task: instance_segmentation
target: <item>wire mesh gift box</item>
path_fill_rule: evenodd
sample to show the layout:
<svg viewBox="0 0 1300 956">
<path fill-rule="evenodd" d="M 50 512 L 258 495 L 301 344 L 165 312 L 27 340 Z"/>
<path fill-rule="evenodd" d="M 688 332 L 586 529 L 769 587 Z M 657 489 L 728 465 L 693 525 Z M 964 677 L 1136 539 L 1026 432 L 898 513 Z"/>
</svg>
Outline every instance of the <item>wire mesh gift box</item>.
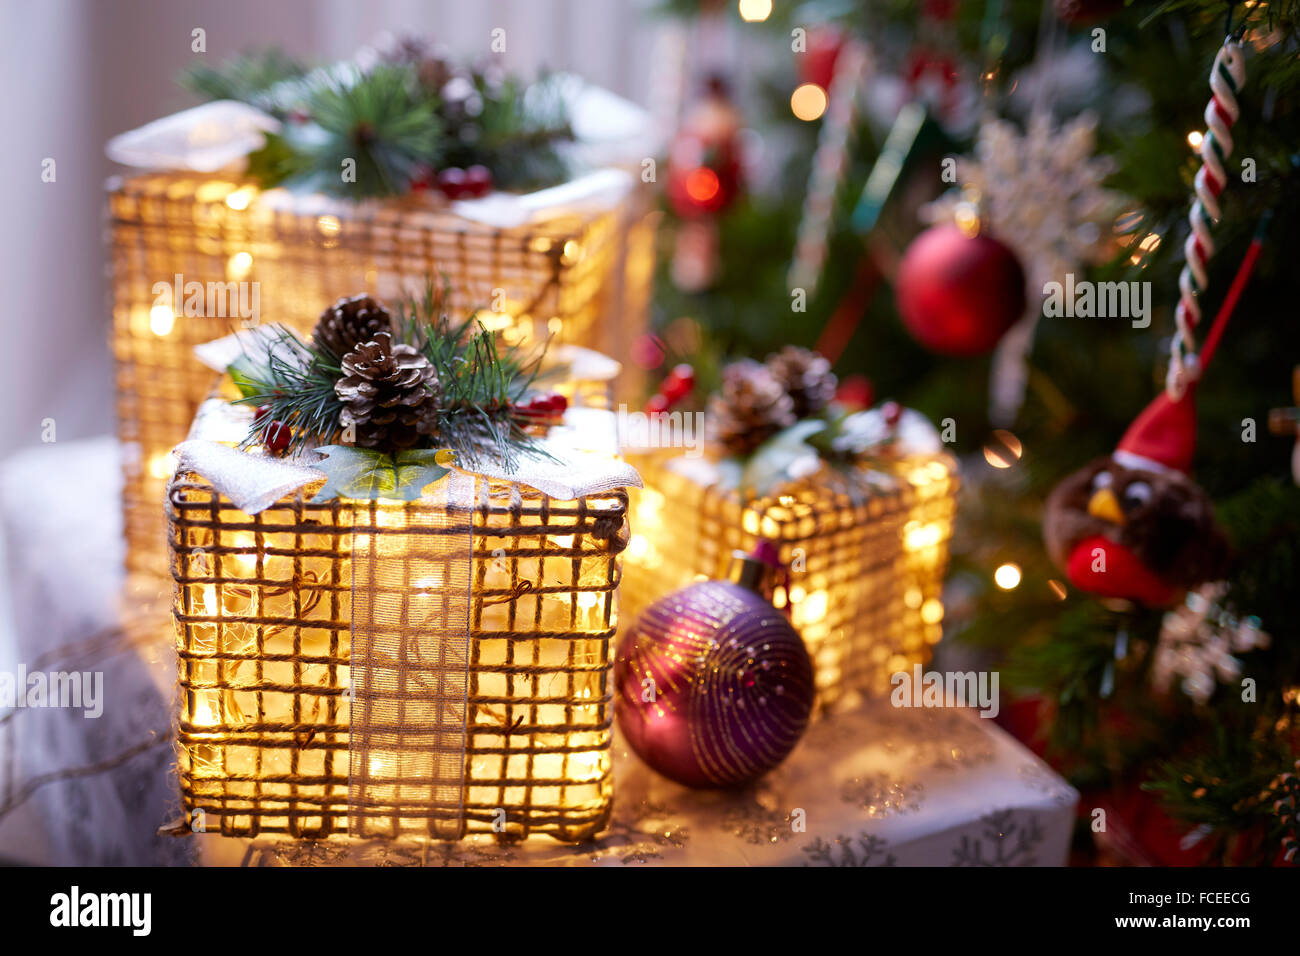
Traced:
<svg viewBox="0 0 1300 956">
<path fill-rule="evenodd" d="M 889 691 L 891 675 L 925 663 L 942 634 L 942 589 L 959 485 L 955 460 L 945 452 L 925 418 L 910 410 L 887 447 L 878 410 L 858 417 L 859 447 L 874 450 L 851 465 L 821 463 L 815 470 L 759 493 L 744 491 L 726 464 L 710 457 L 656 454 L 633 457 L 646 485 L 632 500 L 632 528 L 622 591 L 623 613 L 633 616 L 656 599 L 693 581 L 724 576 L 733 550 L 752 550 L 761 539 L 774 544 L 785 581 L 774 589 L 773 604 L 788 611 L 813 660 L 818 710 L 827 711 L 859 693 L 877 694 Z"/>
<path fill-rule="evenodd" d="M 355 450 L 339 446 L 317 449 L 327 460 L 308 466 L 311 454 L 280 459 L 235 447 L 255 423 L 254 411 L 230 404 L 230 380 L 225 395 L 203 403 L 166 492 L 180 691 L 176 743 L 181 800 L 190 827 L 229 836 L 350 837 L 453 839 L 481 831 L 509 841 L 543 833 L 564 841 L 584 840 L 604 827 L 611 807 L 612 658 L 620 555 L 629 539 L 627 486 L 640 484 L 634 470 L 614 457 L 610 411 L 572 408 L 544 440 L 546 455 L 510 465 L 486 459 L 470 470 L 438 465 L 444 453 L 398 453 L 394 484 L 360 498 L 341 493 L 328 462 Z"/>
<path fill-rule="evenodd" d="M 225 170 L 202 172 L 153 168 L 110 180 L 108 198 L 117 428 L 125 449 L 124 503 L 128 569 L 158 573 L 162 567 L 161 493 L 173 466 L 168 452 L 184 436 L 211 383 L 192 357 L 193 347 L 237 328 L 255 325 L 263 313 L 305 333 L 317 318 L 321 305 L 363 287 L 387 298 L 410 292 L 430 275 L 445 275 L 453 291 L 449 306 L 459 316 L 480 310 L 485 322 L 513 341 L 547 339 L 623 356 L 647 319 L 657 215 L 650 211 L 646 193 L 622 170 L 605 168 L 537 193 L 450 203 L 430 192 L 361 202 L 260 187 L 250 176 Z M 146 165 L 153 156 L 146 127 L 110 144 L 111 158 Z"/>
</svg>

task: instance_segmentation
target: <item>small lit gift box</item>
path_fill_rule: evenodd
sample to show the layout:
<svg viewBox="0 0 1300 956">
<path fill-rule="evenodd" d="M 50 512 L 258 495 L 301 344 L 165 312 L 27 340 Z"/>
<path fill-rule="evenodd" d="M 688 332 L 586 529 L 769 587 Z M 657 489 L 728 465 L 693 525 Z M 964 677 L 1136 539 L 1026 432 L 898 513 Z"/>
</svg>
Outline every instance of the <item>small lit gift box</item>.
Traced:
<svg viewBox="0 0 1300 956">
<path fill-rule="evenodd" d="M 378 197 L 334 183 L 331 196 L 315 190 L 272 188 L 244 158 L 264 147 L 267 134 L 284 143 L 294 124 L 232 100 L 210 103 L 115 138 L 108 146 L 109 157 L 137 170 L 110 181 L 108 199 L 119 436 L 128 451 L 124 492 L 129 569 L 161 572 L 161 491 L 172 468 L 169 451 L 182 438 L 211 383 L 193 360 L 192 347 L 268 317 L 304 332 L 316 321 L 322 305 L 362 287 L 388 298 L 411 292 L 429 276 L 445 276 L 452 290 L 451 310 L 462 316 L 478 310 L 486 324 L 514 341 L 548 338 L 622 357 L 647 320 L 656 218 L 645 190 L 603 140 L 621 135 L 632 149 L 644 114 L 613 96 L 573 81 L 565 86 L 577 162 L 569 178 L 547 188 L 451 198 L 429 182 Z"/>
<path fill-rule="evenodd" d="M 227 378 L 222 396 L 203 403 L 166 493 L 179 685 L 178 772 L 187 828 L 223 834 L 449 839 L 480 831 L 508 841 L 543 833 L 568 842 L 590 837 L 605 825 L 611 809 L 612 658 L 619 556 L 628 541 L 626 486 L 640 484 L 634 470 L 614 456 L 612 412 L 571 407 L 512 461 L 486 454 L 470 468 L 456 467 L 446 451 L 404 449 L 385 456 L 366 448 L 336 445 L 275 455 L 281 423 L 261 424 Z M 441 402 L 455 390 L 443 379 Z"/>
<path fill-rule="evenodd" d="M 813 662 L 818 708 L 823 711 L 858 693 L 888 693 L 890 675 L 927 661 L 930 649 L 942 637 L 942 584 L 955 509 L 956 465 L 927 419 L 913 411 L 876 409 L 838 418 L 804 418 L 777 434 L 743 461 L 718 455 L 710 448 L 632 454 L 637 435 L 628 450 L 646 485 L 633 499 L 632 536 L 627 552 L 622 593 L 624 614 L 636 614 L 655 600 L 694 580 L 723 577 L 734 550 L 752 550 L 761 539 L 771 543 L 785 583 L 774 590 L 772 603 L 786 611 L 804 639 Z M 672 445 L 674 430 L 669 422 L 651 430 L 651 445 Z M 748 382 L 739 390 L 745 395 L 762 394 L 763 383 Z M 760 375 L 761 367 L 749 362 L 752 378 Z M 719 417 L 716 397 L 708 416 Z"/>
</svg>

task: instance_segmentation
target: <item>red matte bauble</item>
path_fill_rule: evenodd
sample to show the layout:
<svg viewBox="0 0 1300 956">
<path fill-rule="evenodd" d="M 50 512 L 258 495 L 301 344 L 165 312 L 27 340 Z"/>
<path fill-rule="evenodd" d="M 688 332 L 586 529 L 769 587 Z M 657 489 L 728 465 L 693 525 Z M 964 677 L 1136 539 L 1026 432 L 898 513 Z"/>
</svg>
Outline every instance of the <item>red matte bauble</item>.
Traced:
<svg viewBox="0 0 1300 956">
<path fill-rule="evenodd" d="M 616 711 L 620 729 L 634 751 L 652 768 L 676 782 L 695 788 L 740 787 L 772 769 L 792 751 L 808 725 L 814 698 L 812 663 L 797 630 L 760 593 L 729 581 L 706 581 L 690 585 L 650 605 L 627 631 L 620 643 L 615 663 Z"/>
<path fill-rule="evenodd" d="M 1094 23 L 1111 16 L 1123 9 L 1124 4 L 1123 0 L 1054 0 L 1054 10 L 1058 18 L 1069 26 L 1080 26 Z"/>
<path fill-rule="evenodd" d="M 743 123 L 740 113 L 730 98 L 725 81 L 718 77 L 712 77 L 705 94 L 689 112 L 671 145 L 668 158 L 667 195 L 675 214 L 684 219 L 711 216 L 724 210 L 736 199 L 743 187 L 743 178 L 740 134 Z"/>
<path fill-rule="evenodd" d="M 934 226 L 919 235 L 908 248 L 900 264 L 896 284 L 896 300 L 901 317 L 912 336 L 925 347 L 944 356 L 969 357 L 987 354 L 1025 311 L 1025 273 L 1017 257 L 1005 244 L 987 235 L 968 236 L 954 224 Z"/>
<path fill-rule="evenodd" d="M 837 61 L 844 46 L 844 33 L 833 26 L 820 25 L 812 28 L 807 32 L 806 51 L 797 57 L 799 78 L 802 83 L 812 83 L 828 91 L 833 81 Z"/>
</svg>

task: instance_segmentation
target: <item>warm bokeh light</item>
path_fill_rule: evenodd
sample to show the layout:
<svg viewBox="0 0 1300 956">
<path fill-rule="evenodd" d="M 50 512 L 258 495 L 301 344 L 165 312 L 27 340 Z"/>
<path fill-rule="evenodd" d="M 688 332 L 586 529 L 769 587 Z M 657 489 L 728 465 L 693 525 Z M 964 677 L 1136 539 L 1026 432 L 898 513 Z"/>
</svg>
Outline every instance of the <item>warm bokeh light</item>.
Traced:
<svg viewBox="0 0 1300 956">
<path fill-rule="evenodd" d="M 245 278 L 251 270 L 253 263 L 253 256 L 244 250 L 231 256 L 228 262 L 227 271 L 229 278 L 239 281 Z"/>
<path fill-rule="evenodd" d="M 800 120 L 812 122 L 820 118 L 824 113 L 827 107 L 828 101 L 826 91 L 816 84 L 806 83 L 796 88 L 792 94 L 790 102 L 793 114 Z"/>
<path fill-rule="evenodd" d="M 685 190 L 690 199 L 697 203 L 706 204 L 714 200 L 717 196 L 721 188 L 719 178 L 713 170 L 707 167 L 699 167 L 688 173 L 685 179 Z"/>
<path fill-rule="evenodd" d="M 156 335 L 161 337 L 167 335 L 172 331 L 175 321 L 175 315 L 170 307 L 162 305 L 156 305 L 150 309 L 150 329 Z"/>
<path fill-rule="evenodd" d="M 994 573 L 994 581 L 999 588 L 1007 591 L 1015 589 L 1021 583 L 1022 575 L 1020 567 L 1013 563 L 1004 563 L 997 568 Z"/>
<path fill-rule="evenodd" d="M 252 195 L 251 190 L 245 188 L 236 190 L 225 197 L 225 203 L 231 210 L 241 211 L 247 209 L 251 201 Z"/>
<path fill-rule="evenodd" d="M 983 453 L 987 463 L 995 468 L 1002 469 L 1010 468 L 1021 457 L 1023 450 L 1022 444 L 1016 435 L 1006 429 L 998 429 L 993 432 L 993 438 L 983 447 Z"/>
<path fill-rule="evenodd" d="M 1130 258 L 1132 264 L 1139 264 L 1143 261 L 1145 257 L 1158 248 L 1161 242 L 1161 236 L 1157 233 L 1152 232 L 1145 236 L 1138 244 L 1137 248 Z"/>
<path fill-rule="evenodd" d="M 739 0 L 738 7 L 741 18 L 747 22 L 762 22 L 768 19 L 772 11 L 772 0 Z"/>
<path fill-rule="evenodd" d="M 1064 583 L 1056 579 L 1051 579 L 1048 583 L 1049 588 L 1057 600 L 1063 601 L 1067 598 L 1067 593 Z"/>
<path fill-rule="evenodd" d="M 1202 132 L 1195 130 L 1188 133 L 1187 138 L 1188 144 L 1194 149 L 1198 149 L 1201 147 L 1204 138 Z"/>
</svg>

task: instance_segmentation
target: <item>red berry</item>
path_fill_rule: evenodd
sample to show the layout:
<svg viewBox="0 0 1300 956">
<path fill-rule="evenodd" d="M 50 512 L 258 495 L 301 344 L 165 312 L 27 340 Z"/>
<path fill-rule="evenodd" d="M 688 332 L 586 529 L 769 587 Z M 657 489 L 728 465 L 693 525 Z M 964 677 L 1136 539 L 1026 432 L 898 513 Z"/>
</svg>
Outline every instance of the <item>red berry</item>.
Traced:
<svg viewBox="0 0 1300 956">
<path fill-rule="evenodd" d="M 655 394 L 647 401 L 646 408 L 646 412 L 650 414 L 655 414 L 665 412 L 669 409 L 670 401 L 662 394 Z"/>
<path fill-rule="evenodd" d="M 563 414 L 566 410 L 568 406 L 568 400 L 564 395 L 556 393 L 549 396 L 547 400 L 549 409 L 558 414 Z"/>
<path fill-rule="evenodd" d="M 269 415 L 271 410 L 269 405 L 258 406 L 255 412 L 254 423 L 259 423 Z"/>
<path fill-rule="evenodd" d="M 491 191 L 493 184 L 493 177 L 491 171 L 485 166 L 477 164 L 471 166 L 465 171 L 464 186 L 464 195 L 475 198 L 485 196 Z"/>
<path fill-rule="evenodd" d="M 266 430 L 264 438 L 267 450 L 274 454 L 281 454 L 288 449 L 292 436 L 291 429 L 285 423 L 278 421 L 272 421 Z"/>
<path fill-rule="evenodd" d="M 437 176 L 437 185 L 441 192 L 449 199 L 456 200 L 466 195 L 466 174 L 464 170 L 458 167 L 450 167 L 440 171 Z"/>
<path fill-rule="evenodd" d="M 675 403 L 687 397 L 692 391 L 694 387 L 694 369 L 688 364 L 683 363 L 675 367 L 666 377 L 661 386 L 661 392 L 671 403 Z"/>
<path fill-rule="evenodd" d="M 431 189 L 436 183 L 436 175 L 432 167 L 426 166 L 419 166 L 412 176 L 411 180 L 410 187 L 413 192 L 421 192 Z"/>
</svg>

